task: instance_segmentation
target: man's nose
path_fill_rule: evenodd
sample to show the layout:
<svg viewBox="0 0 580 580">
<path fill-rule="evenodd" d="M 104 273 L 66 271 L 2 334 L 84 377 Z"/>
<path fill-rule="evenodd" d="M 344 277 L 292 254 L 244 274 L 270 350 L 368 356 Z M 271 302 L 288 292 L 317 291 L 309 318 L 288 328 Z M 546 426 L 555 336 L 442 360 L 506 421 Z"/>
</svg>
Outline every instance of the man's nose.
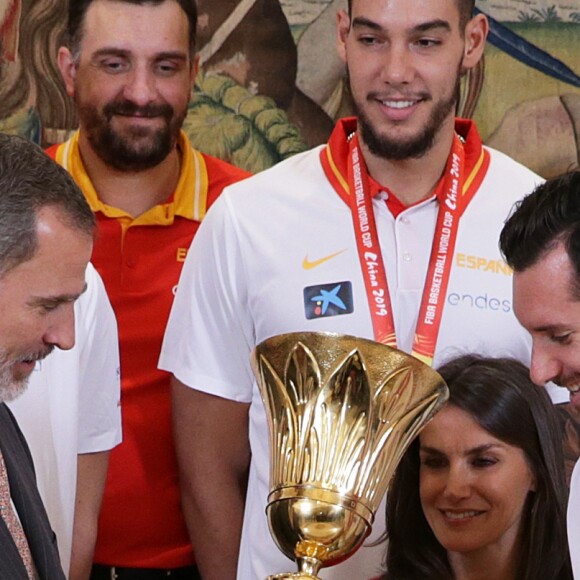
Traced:
<svg viewBox="0 0 580 580">
<path fill-rule="evenodd" d="M 530 367 L 530 377 L 535 384 L 542 385 L 561 376 L 562 366 L 558 359 L 554 356 L 545 348 L 535 343 L 534 344 L 532 350 L 532 357 Z"/>
<path fill-rule="evenodd" d="M 143 67 L 138 67 L 131 71 L 127 77 L 123 92 L 125 98 L 139 106 L 144 106 L 155 100 L 156 95 L 155 80 L 152 72 Z"/>
<path fill-rule="evenodd" d="M 381 79 L 384 82 L 391 85 L 408 84 L 413 80 L 414 70 L 412 57 L 407 46 L 400 43 L 392 43 L 384 50 L 384 60 L 382 64 Z"/>
<path fill-rule="evenodd" d="M 75 326 L 74 303 L 61 305 L 55 313 L 51 316 L 50 325 L 47 329 L 44 336 L 44 341 L 46 344 L 53 345 L 62 350 L 70 350 L 75 345 Z"/>
</svg>

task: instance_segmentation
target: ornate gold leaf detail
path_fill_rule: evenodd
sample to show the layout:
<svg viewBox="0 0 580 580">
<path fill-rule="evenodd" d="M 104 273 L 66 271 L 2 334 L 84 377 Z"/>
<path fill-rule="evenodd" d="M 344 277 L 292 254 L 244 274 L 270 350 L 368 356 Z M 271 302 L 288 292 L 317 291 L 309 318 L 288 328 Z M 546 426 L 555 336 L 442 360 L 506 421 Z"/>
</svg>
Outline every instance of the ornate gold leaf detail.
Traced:
<svg viewBox="0 0 580 580">
<path fill-rule="evenodd" d="M 425 388 L 417 384 L 416 376 L 419 363 L 410 357 L 381 345 L 360 339 L 363 348 L 356 347 L 326 356 L 316 355 L 305 340 L 297 340 L 287 353 L 281 378 L 263 353 L 257 357 L 260 381 L 271 427 L 271 444 L 276 451 L 272 456 L 271 473 L 272 490 L 286 486 L 311 486 L 328 489 L 362 502 L 374 513 L 385 492 L 395 467 L 410 442 L 427 419 L 442 402 L 442 389 Z M 376 348 L 396 352 L 401 360 L 386 366 L 380 380 L 373 385 L 365 361 L 365 355 L 376 365 Z"/>
</svg>

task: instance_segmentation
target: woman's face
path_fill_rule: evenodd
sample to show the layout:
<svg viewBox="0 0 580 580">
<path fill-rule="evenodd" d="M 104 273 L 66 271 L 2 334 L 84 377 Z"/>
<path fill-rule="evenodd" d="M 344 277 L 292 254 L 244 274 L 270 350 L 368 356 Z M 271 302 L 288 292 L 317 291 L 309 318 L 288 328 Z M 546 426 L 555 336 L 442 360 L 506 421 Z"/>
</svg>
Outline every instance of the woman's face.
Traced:
<svg viewBox="0 0 580 580">
<path fill-rule="evenodd" d="M 534 478 L 526 460 L 523 450 L 499 440 L 481 427 L 468 413 L 454 406 L 447 406 L 425 427 L 420 436 L 420 499 L 425 516 L 437 539 L 448 552 L 465 554 L 491 548 L 495 554 L 498 548 L 502 554 L 510 554 L 517 540 L 525 502 L 529 492 L 534 489 Z"/>
</svg>

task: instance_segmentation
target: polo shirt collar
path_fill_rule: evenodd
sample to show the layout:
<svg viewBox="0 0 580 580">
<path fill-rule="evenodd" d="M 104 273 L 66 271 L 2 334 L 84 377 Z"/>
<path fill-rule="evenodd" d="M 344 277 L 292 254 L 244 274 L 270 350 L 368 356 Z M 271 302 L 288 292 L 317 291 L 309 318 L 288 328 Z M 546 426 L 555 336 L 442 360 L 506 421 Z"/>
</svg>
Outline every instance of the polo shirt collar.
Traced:
<svg viewBox="0 0 580 580">
<path fill-rule="evenodd" d="M 84 166 L 79 149 L 79 140 L 80 132 L 76 131 L 70 139 L 59 148 L 56 159 L 72 176 L 83 192 L 93 212 L 99 212 L 110 218 L 120 219 L 133 225 L 171 225 L 177 215 L 190 220 L 201 221 L 207 211 L 208 179 L 207 168 L 202 154 L 193 148 L 184 132 L 180 132 L 177 145 L 180 153 L 181 166 L 179 179 L 175 191 L 166 202 L 155 206 L 136 218 L 119 209 L 102 202 L 98 196 Z"/>
<path fill-rule="evenodd" d="M 325 174 L 342 199 L 347 203 L 349 194 L 348 177 L 349 142 L 357 129 L 357 121 L 355 117 L 347 117 L 339 120 L 336 125 L 325 148 L 321 151 L 321 160 Z M 480 168 L 483 149 L 482 142 L 475 124 L 472 120 L 457 118 L 455 122 L 455 130 L 464 143 L 466 175 L 471 175 Z M 373 197 L 383 191 L 389 193 L 387 189 L 370 177 L 369 182 L 370 191 Z M 443 193 L 443 188 L 440 180 L 434 193 L 440 200 Z"/>
</svg>

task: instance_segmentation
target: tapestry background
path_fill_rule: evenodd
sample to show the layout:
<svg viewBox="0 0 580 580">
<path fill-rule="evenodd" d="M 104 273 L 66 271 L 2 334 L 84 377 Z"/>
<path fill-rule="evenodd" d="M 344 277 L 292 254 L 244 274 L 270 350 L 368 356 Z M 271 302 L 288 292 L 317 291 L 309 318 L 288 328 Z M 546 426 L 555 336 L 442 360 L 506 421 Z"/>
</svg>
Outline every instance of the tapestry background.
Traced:
<svg viewBox="0 0 580 580">
<path fill-rule="evenodd" d="M 185 127 L 196 147 L 256 172 L 290 155 L 326 140 L 336 118 L 350 113 L 349 100 L 344 85 L 344 69 L 335 52 L 335 12 L 346 5 L 347 0 L 198 0 L 199 14 L 198 45 L 202 62 Z M 492 33 L 483 65 L 464 82 L 461 113 L 475 118 L 486 143 L 511 155 L 547 178 L 578 166 L 580 146 L 580 0 L 479 0 L 476 7 L 492 18 Z M 57 47 L 62 43 L 66 11 L 65 0 L 0 0 L 0 130 L 22 134 L 44 145 L 64 140 L 77 123 L 73 104 L 65 94 L 55 63 Z"/>
</svg>

